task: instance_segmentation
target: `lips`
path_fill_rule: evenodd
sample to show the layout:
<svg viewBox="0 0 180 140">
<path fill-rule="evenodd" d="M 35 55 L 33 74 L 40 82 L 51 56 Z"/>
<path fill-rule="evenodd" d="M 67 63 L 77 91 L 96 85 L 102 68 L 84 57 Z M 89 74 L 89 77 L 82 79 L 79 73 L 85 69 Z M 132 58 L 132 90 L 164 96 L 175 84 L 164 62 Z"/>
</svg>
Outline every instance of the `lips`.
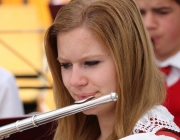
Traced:
<svg viewBox="0 0 180 140">
<path fill-rule="evenodd" d="M 79 101 L 80 100 L 85 99 L 91 96 L 95 96 L 96 93 L 91 93 L 93 94 L 84 94 L 76 95 Z"/>
<path fill-rule="evenodd" d="M 160 39 L 160 37 L 154 36 L 150 38 L 152 39 L 151 40 L 153 44 L 157 43 Z"/>
</svg>

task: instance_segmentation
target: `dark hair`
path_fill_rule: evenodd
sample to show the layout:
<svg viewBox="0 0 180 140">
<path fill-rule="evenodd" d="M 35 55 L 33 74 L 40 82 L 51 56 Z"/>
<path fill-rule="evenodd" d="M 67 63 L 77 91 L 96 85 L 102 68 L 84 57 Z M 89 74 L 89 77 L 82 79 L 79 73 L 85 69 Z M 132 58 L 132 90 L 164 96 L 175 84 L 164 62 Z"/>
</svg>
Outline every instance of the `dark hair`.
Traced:
<svg viewBox="0 0 180 140">
<path fill-rule="evenodd" d="M 180 0 L 175 0 L 175 3 L 176 1 L 179 5 L 180 4 Z"/>
</svg>

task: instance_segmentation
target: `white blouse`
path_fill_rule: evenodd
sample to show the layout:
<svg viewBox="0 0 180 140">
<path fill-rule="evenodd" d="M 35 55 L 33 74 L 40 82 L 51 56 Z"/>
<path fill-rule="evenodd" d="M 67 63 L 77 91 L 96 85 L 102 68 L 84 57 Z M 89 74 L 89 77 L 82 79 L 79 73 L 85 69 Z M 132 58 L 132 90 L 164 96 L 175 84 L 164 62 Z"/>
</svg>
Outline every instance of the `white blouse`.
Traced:
<svg viewBox="0 0 180 140">
<path fill-rule="evenodd" d="M 176 132 L 180 132 L 180 128 L 174 123 L 174 117 L 170 113 L 164 106 L 160 105 L 154 107 L 145 114 L 137 123 L 134 129 L 133 130 L 133 134 L 129 136 L 125 137 L 119 140 L 174 140 L 176 139 L 168 136 L 161 135 L 157 136 L 156 137 L 155 133 L 164 128 L 169 129 L 167 130 L 172 130 Z M 144 133 L 139 133 L 143 131 Z"/>
</svg>

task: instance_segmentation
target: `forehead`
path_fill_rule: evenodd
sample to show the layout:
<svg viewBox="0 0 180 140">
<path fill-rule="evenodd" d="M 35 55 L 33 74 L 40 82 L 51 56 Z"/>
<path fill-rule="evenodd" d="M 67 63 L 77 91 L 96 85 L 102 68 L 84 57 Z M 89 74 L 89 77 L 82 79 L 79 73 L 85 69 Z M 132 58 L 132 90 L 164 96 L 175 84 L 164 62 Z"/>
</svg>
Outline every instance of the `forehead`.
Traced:
<svg viewBox="0 0 180 140">
<path fill-rule="evenodd" d="M 179 4 L 174 0 L 135 0 L 136 4 L 137 2 L 138 7 L 142 8 L 146 8 L 150 7 L 148 8 L 153 7 L 165 7 L 163 6 L 169 7 L 174 6 Z"/>
<path fill-rule="evenodd" d="M 106 48 L 104 43 L 96 33 L 89 29 L 85 27 L 78 27 L 76 28 L 66 32 L 62 32 L 58 33 L 57 39 L 58 53 L 60 55 L 66 54 L 65 55 L 69 54 L 70 57 L 74 57 L 72 56 L 72 52 L 76 52 L 77 56 L 81 56 L 85 57 L 85 56 L 90 54 L 90 53 L 94 54 L 103 53 L 108 53 L 107 49 Z"/>
</svg>

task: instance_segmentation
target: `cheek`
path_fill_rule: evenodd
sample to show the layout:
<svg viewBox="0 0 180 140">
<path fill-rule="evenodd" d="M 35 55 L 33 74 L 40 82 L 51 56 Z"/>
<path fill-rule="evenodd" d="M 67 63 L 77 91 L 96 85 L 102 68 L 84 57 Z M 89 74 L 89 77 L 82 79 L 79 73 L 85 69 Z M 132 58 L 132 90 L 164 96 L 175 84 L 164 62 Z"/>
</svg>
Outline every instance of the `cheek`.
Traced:
<svg viewBox="0 0 180 140">
<path fill-rule="evenodd" d="M 168 36 L 169 40 L 173 42 L 173 40 L 175 40 L 180 37 L 180 31 L 178 31 L 179 26 L 178 28 L 176 25 L 172 26 L 169 25 L 165 27 L 168 27 L 166 28 L 166 32 Z"/>
<path fill-rule="evenodd" d="M 161 30 L 164 30 L 165 34 L 168 35 L 169 41 L 172 41 L 173 43 L 173 40 L 177 40 L 180 36 L 180 18 L 179 20 L 176 16 L 176 18 L 169 18 L 161 24 L 163 25 L 161 26 L 165 27 Z M 173 23 L 173 27 L 172 25 Z"/>
<path fill-rule="evenodd" d="M 68 78 L 68 74 L 62 70 L 61 69 L 61 74 L 63 83 L 66 88 L 68 89 L 68 83 L 69 79 Z"/>
<path fill-rule="evenodd" d="M 117 79 L 115 69 L 114 71 L 113 67 L 109 68 L 107 70 L 107 67 L 104 71 L 100 71 L 99 74 L 96 75 L 96 79 L 103 88 L 104 86 L 104 89 L 107 89 L 115 92 L 116 90 L 116 83 Z"/>
<path fill-rule="evenodd" d="M 69 74 L 67 72 L 63 72 L 63 70 L 61 73 L 62 77 L 62 81 L 65 87 L 66 88 L 73 99 L 76 100 L 75 96 L 70 92 L 70 87 L 71 89 L 69 81 L 70 79 L 69 78 Z"/>
</svg>

